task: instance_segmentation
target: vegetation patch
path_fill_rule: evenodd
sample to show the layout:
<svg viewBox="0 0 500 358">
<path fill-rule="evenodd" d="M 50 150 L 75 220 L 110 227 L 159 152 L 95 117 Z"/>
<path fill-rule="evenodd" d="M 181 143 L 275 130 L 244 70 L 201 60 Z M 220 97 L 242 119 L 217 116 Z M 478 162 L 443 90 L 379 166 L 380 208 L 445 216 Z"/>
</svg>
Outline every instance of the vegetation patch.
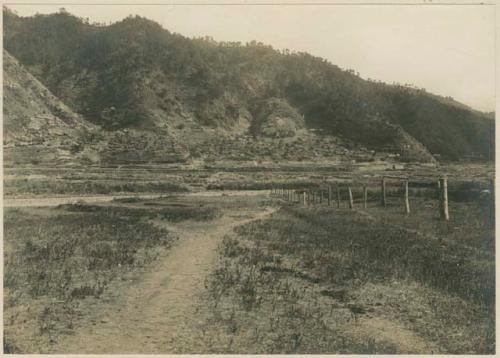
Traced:
<svg viewBox="0 0 500 358">
<path fill-rule="evenodd" d="M 224 240 L 221 244 L 219 265 L 208 281 L 207 299 L 213 304 L 210 323 L 217 322 L 216 317 L 223 317 L 219 329 L 226 338 L 211 341 L 214 352 L 245 353 L 415 353 L 492 354 L 495 348 L 494 308 L 495 262 L 492 253 L 476 242 L 492 234 L 479 210 L 470 210 L 468 215 L 460 215 L 461 226 L 473 225 L 479 233 L 466 237 L 471 243 L 456 242 L 454 231 L 435 232 L 432 226 L 424 225 L 423 233 L 413 229 L 411 225 L 428 218 L 416 214 L 410 224 L 401 219 L 404 214 L 392 212 L 384 217 L 322 207 L 311 208 L 285 207 L 268 219 L 239 227 L 235 236 Z M 463 237 L 471 231 L 464 230 Z"/>
<path fill-rule="evenodd" d="M 6 352 L 20 353 L 37 351 L 47 344 L 54 343 L 59 335 L 70 333 L 82 313 L 79 306 L 86 300 L 97 300 L 103 295 L 111 283 L 132 270 L 142 267 L 151 262 L 164 248 L 169 246 L 173 238 L 166 230 L 158 228 L 147 222 L 146 217 L 111 207 L 106 208 L 106 216 L 99 210 L 73 210 L 69 207 L 46 210 L 7 210 L 5 214 L 4 239 L 4 327 L 5 331 L 4 348 Z"/>
<path fill-rule="evenodd" d="M 37 195 L 64 194 L 90 195 L 95 194 L 130 193 L 140 193 L 155 192 L 159 193 L 172 192 L 186 192 L 189 190 L 186 185 L 164 181 L 131 181 L 127 182 L 107 181 L 86 180 L 82 181 L 58 180 L 39 180 L 17 179 L 4 180 L 4 191 L 6 195 L 33 194 Z"/>
<path fill-rule="evenodd" d="M 214 206 L 181 206 L 173 204 L 163 204 L 143 202 L 144 206 L 127 207 L 117 206 L 96 205 L 80 203 L 74 204 L 68 204 L 60 205 L 59 208 L 63 208 L 71 212 L 75 212 L 99 214 L 103 214 L 119 218 L 122 217 L 133 217 L 138 220 L 143 219 L 152 219 L 156 218 L 174 222 L 192 219 L 192 220 L 205 221 L 214 219 L 220 215 L 219 209 Z"/>
</svg>

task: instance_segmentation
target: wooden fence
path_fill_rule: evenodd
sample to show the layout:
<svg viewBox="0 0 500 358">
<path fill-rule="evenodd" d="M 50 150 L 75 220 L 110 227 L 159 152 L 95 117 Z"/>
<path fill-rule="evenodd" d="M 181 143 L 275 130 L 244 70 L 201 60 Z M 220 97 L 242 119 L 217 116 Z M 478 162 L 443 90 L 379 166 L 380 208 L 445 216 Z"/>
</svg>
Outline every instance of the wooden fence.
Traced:
<svg viewBox="0 0 500 358">
<path fill-rule="evenodd" d="M 276 187 L 271 189 L 271 196 L 283 199 L 288 203 L 297 204 L 305 206 L 326 205 L 330 207 L 341 208 L 341 192 L 347 193 L 347 203 L 350 210 L 355 208 L 354 198 L 352 187 L 362 188 L 361 206 L 365 209 L 368 207 L 368 199 L 369 187 L 368 183 L 357 183 L 349 182 L 339 183 L 319 185 L 317 189 L 291 189 L 283 187 Z M 380 205 L 385 208 L 388 204 L 387 195 L 387 185 L 389 181 L 401 189 L 401 193 L 405 215 L 410 215 L 411 211 L 410 207 L 409 186 L 411 181 L 407 178 L 387 178 L 383 177 L 380 182 L 380 191 L 377 190 L 380 196 Z M 449 207 L 448 184 L 448 178 L 442 177 L 432 183 L 427 185 L 436 189 L 436 196 L 439 201 L 439 213 L 442 220 L 447 221 L 450 219 Z M 494 180 L 489 181 L 490 202 L 494 211 Z M 378 185 L 371 182 L 371 188 Z"/>
</svg>

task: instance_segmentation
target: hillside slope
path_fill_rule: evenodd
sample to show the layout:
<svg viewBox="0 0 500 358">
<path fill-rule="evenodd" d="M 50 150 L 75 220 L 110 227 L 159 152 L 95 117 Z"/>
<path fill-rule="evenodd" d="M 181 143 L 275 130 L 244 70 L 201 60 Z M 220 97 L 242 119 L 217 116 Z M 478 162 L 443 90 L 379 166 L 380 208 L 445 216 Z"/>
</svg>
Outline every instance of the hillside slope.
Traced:
<svg viewBox="0 0 500 358">
<path fill-rule="evenodd" d="M 8 52 L 3 51 L 4 75 L 3 81 L 4 91 L 4 144 L 9 145 L 29 144 L 66 145 L 74 145 L 81 141 L 83 136 L 88 135 L 95 126 L 82 119 L 63 103 L 35 78 L 22 67 Z"/>
<path fill-rule="evenodd" d="M 108 163 L 158 162 L 181 162 L 185 155 L 181 148 L 169 138 L 167 133 L 155 134 L 147 131 L 127 130 L 112 132 L 104 132 L 97 126 L 85 120 L 79 115 L 75 113 L 25 69 L 14 57 L 4 50 L 3 54 L 4 70 L 4 89 L 3 136 L 7 165 L 12 162 L 20 163 L 52 163 L 83 160 Z"/>
<path fill-rule="evenodd" d="M 220 130 L 232 138 L 243 135 L 253 138 L 253 145 L 267 138 L 290 138 L 297 143 L 304 131 L 337 138 L 343 142 L 377 151 L 396 152 L 409 151 L 413 160 L 432 161 L 430 153 L 439 154 L 445 159 L 456 160 L 473 153 L 492 161 L 494 153 L 494 122 L 486 115 L 444 98 L 430 94 L 424 90 L 363 80 L 353 70 L 343 70 L 323 59 L 304 53 L 281 52 L 259 43 L 217 43 L 210 39 L 189 39 L 162 29 L 160 25 L 141 17 L 131 17 L 109 26 L 96 26 L 66 13 L 23 18 L 4 10 L 4 46 L 52 91 L 72 108 L 90 121 L 112 131 L 126 129 L 156 132 L 160 129 L 187 145 L 194 154 L 205 151 L 200 142 L 190 140 L 199 132 L 211 140 L 219 137 Z"/>
<path fill-rule="evenodd" d="M 85 145 L 94 142 L 97 138 L 97 127 L 83 119 L 69 108 L 28 72 L 8 52 L 4 51 L 3 56 L 4 69 L 3 74 L 3 139 L 6 150 L 6 161 L 12 160 L 19 161 L 44 159 L 51 161 L 78 156 Z"/>
</svg>

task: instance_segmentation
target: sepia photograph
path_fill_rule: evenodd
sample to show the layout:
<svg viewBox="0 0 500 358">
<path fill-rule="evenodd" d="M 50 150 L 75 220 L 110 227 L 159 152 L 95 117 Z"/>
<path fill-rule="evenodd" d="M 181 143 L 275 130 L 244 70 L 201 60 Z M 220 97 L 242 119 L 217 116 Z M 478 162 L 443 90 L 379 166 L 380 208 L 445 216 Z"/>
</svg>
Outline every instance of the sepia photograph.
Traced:
<svg viewBox="0 0 500 358">
<path fill-rule="evenodd" d="M 3 354 L 345 354 L 496 355 L 495 207 L 496 1 L 481 1 L 283 1 L 224 0 L 220 2 L 143 2 L 3 3 L 3 85 L 2 89 L 3 167 Z"/>
</svg>

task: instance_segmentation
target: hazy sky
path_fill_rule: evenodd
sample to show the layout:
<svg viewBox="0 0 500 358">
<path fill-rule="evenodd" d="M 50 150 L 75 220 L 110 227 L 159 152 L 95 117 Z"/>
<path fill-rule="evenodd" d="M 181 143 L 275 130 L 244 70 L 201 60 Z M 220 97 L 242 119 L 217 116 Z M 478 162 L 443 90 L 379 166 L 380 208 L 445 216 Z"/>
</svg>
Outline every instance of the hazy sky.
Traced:
<svg viewBox="0 0 500 358">
<path fill-rule="evenodd" d="M 217 40 L 245 42 L 255 40 L 271 45 L 276 48 L 304 51 L 327 59 L 343 68 L 351 68 L 359 72 L 363 78 L 372 78 L 388 82 L 412 83 L 431 92 L 443 95 L 449 95 L 462 102 L 480 110 L 493 111 L 495 107 L 495 6 L 439 5 L 416 6 L 376 5 L 265 5 L 236 5 L 230 6 L 212 5 L 7 5 L 21 16 L 54 12 L 63 6 L 70 12 L 95 22 L 114 22 L 134 13 L 159 22 L 163 27 L 186 36 L 210 36 Z"/>
</svg>

